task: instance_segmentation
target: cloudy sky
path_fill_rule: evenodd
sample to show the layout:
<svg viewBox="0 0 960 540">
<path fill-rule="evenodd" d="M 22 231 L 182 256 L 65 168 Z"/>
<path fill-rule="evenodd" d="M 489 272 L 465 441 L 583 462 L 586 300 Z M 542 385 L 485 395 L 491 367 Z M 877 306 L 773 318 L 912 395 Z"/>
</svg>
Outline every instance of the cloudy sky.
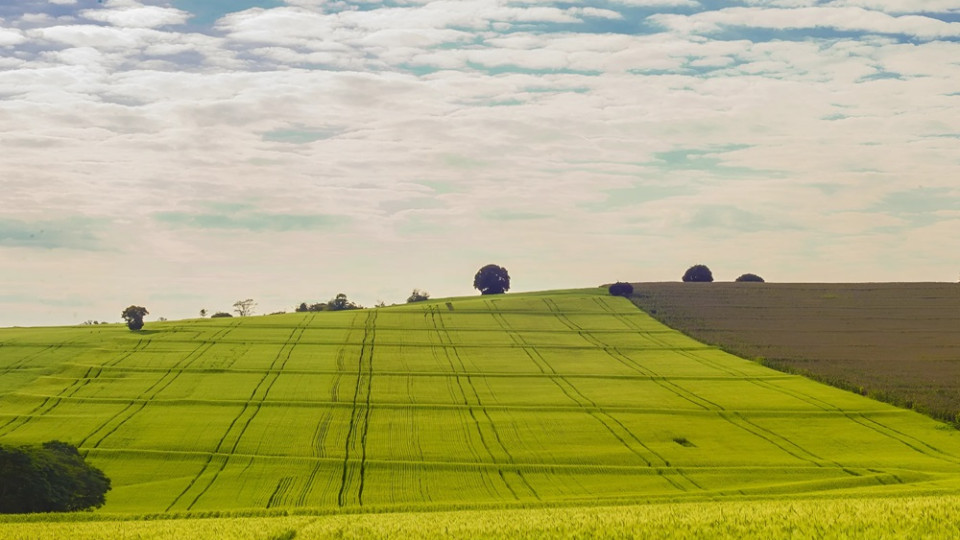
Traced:
<svg viewBox="0 0 960 540">
<path fill-rule="evenodd" d="M 291 309 L 301 301 L 325 301 L 341 291 L 362 304 L 402 302 L 415 286 L 437 297 L 472 294 L 472 276 L 482 264 L 507 266 L 515 291 L 592 286 L 616 280 L 677 280 L 691 264 L 706 263 L 719 281 L 753 271 L 771 281 L 958 281 L 960 269 L 960 0 L 566 0 L 0 0 L 0 326 L 77 323 L 89 319 L 116 321 L 127 304 L 145 305 L 153 317 L 182 318 L 229 308 L 236 299 L 255 298 L 259 313 Z"/>
</svg>

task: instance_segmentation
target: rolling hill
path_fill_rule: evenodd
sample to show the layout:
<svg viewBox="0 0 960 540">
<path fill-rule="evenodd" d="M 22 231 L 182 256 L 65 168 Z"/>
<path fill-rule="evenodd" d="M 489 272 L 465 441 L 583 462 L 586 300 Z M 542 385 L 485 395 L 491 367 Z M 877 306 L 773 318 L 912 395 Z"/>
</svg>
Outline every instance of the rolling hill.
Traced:
<svg viewBox="0 0 960 540">
<path fill-rule="evenodd" d="M 118 325 L 0 329 L 0 443 L 15 444 L 59 439 L 74 443 L 114 481 L 103 512 L 113 515 L 203 515 L 210 512 L 332 512 L 507 508 L 806 497 L 868 497 L 957 493 L 960 482 L 960 433 L 927 417 L 768 368 L 700 343 L 657 322 L 625 300 L 593 289 L 440 300 L 372 310 L 149 323 L 142 333 Z"/>
</svg>

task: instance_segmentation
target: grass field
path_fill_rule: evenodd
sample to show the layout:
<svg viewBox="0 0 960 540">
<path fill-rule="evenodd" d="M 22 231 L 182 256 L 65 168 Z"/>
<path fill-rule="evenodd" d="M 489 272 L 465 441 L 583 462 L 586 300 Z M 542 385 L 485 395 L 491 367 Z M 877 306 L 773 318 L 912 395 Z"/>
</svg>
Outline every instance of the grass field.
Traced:
<svg viewBox="0 0 960 540">
<path fill-rule="evenodd" d="M 604 513 L 589 506 L 637 503 L 698 503 L 709 520 L 711 501 L 733 499 L 837 498 L 879 509 L 891 498 L 960 493 L 960 432 L 915 413 L 769 369 L 702 344 L 662 325 L 623 299 L 608 296 L 598 289 L 443 300 L 374 310 L 153 323 L 137 334 L 120 325 L 0 330 L 0 443 L 13 444 L 59 439 L 74 443 L 114 481 L 102 514 L 117 515 L 169 514 L 188 517 L 218 512 L 382 512 L 489 508 L 498 516 L 511 507 L 533 506 L 531 521 L 556 511 L 574 520 Z M 395 520 L 433 520 L 418 513 L 290 519 L 298 538 L 324 537 L 324 523 L 371 523 L 380 528 Z M 97 527 L 79 522 L 4 525 L 4 536 L 31 527 Z M 673 504 L 656 504 L 631 510 L 641 521 L 658 512 L 672 516 Z M 198 527 L 242 527 L 243 521 L 192 521 Z M 774 520 L 746 501 L 743 511 Z M 880 510 L 871 520 L 881 523 L 888 511 Z M 253 538 L 269 538 L 262 526 Z"/>
<path fill-rule="evenodd" d="M 638 283 L 634 301 L 659 320 L 703 342 L 714 344 L 748 358 L 762 358 L 765 364 L 778 369 L 798 372 L 843 388 L 860 391 L 878 399 L 917 410 L 943 420 L 957 421 L 960 410 L 960 283 L 801 284 L 757 283 Z"/>
</svg>

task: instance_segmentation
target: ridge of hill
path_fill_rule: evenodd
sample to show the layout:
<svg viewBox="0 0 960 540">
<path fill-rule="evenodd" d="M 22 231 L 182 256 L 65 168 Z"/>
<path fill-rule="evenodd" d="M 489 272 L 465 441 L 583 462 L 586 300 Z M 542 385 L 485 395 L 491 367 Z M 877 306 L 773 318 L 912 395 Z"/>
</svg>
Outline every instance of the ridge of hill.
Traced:
<svg viewBox="0 0 960 540">
<path fill-rule="evenodd" d="M 746 358 L 753 358 L 774 369 L 802 374 L 814 379 L 954 423 L 960 419 L 960 283 L 858 283 L 854 284 L 780 283 L 663 283 L 636 283 L 633 301 L 656 319 L 700 341 L 714 345 Z"/>
<path fill-rule="evenodd" d="M 626 300 L 592 289 L 448 299 L 361 311 L 153 323 L 140 333 L 113 326 L 0 330 L 0 443 L 13 444 L 59 439 L 76 444 L 114 481 L 104 512 L 132 514 L 315 509 L 333 511 L 543 506 L 807 495 L 902 495 L 956 493 L 960 483 L 960 433 L 929 418 L 758 365 L 694 340 L 659 323 Z"/>
</svg>

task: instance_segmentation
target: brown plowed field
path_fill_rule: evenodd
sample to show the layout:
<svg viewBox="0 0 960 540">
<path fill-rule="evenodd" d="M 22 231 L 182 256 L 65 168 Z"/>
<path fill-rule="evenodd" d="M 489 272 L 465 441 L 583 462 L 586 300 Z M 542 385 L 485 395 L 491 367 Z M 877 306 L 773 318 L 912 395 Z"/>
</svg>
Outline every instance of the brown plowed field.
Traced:
<svg viewBox="0 0 960 540">
<path fill-rule="evenodd" d="M 816 379 L 956 423 L 960 409 L 960 284 L 946 283 L 798 284 L 761 283 L 666 283 L 635 283 L 633 302 L 660 321 L 701 341 L 721 347 L 743 357 L 756 359 L 776 369 L 804 374 Z"/>
</svg>

